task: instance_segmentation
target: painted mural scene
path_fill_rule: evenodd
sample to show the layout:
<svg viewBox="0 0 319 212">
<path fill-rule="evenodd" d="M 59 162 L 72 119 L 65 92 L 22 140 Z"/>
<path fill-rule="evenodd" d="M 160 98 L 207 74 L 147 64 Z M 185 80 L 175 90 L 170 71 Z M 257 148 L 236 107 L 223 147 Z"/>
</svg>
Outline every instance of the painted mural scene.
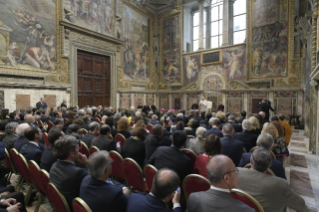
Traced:
<svg viewBox="0 0 319 212">
<path fill-rule="evenodd" d="M 285 76 L 287 72 L 287 55 L 288 47 L 287 40 L 288 28 L 286 22 L 276 22 L 273 24 L 256 27 L 252 29 L 252 70 L 254 78 L 266 77 L 270 77 Z"/>
<path fill-rule="evenodd" d="M 114 6 L 114 0 L 63 0 L 64 10 L 64 20 L 71 23 L 89 30 L 110 36 L 114 36 L 115 23 Z"/>
<path fill-rule="evenodd" d="M 124 22 L 123 20 L 124 26 L 124 78 L 125 80 L 141 82 L 145 83 L 149 82 L 150 72 L 150 64 L 149 31 L 149 18 L 142 14 L 127 6 L 124 6 Z"/>
<path fill-rule="evenodd" d="M 12 0 L 8 1 L 0 1 L 0 67 L 8 67 L 16 69 L 43 71 L 47 71 L 52 72 L 56 71 L 57 54 L 56 39 L 56 10 L 55 1 L 27 1 Z"/>
<path fill-rule="evenodd" d="M 256 3 L 255 4 L 255 10 L 254 12 L 255 16 L 253 20 L 252 19 L 254 26 L 260 26 L 273 23 L 276 21 L 277 5 L 277 0 L 256 0 L 252 2 Z M 288 0 L 284 0 L 282 1 L 281 1 L 285 7 L 287 7 L 287 3 L 284 3 Z"/>
<path fill-rule="evenodd" d="M 197 81 L 200 73 L 201 68 L 200 59 L 200 55 L 189 55 L 183 57 L 183 68 L 184 68 L 183 72 L 184 76 L 184 85 L 188 85 L 189 84 Z"/>
<path fill-rule="evenodd" d="M 223 67 L 228 81 L 231 80 L 243 80 L 244 78 L 244 74 L 246 67 L 246 56 L 245 58 L 246 50 L 246 46 L 242 46 L 244 47 L 239 47 L 228 49 L 223 50 Z"/>
</svg>

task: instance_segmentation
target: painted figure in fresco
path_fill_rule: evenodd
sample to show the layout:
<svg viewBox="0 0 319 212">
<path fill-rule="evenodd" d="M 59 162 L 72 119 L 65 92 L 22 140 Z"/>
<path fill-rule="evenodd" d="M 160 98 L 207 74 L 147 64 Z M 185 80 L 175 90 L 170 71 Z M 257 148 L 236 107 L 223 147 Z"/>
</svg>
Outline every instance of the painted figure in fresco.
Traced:
<svg viewBox="0 0 319 212">
<path fill-rule="evenodd" d="M 257 47 L 256 47 L 254 52 L 253 53 L 253 67 L 255 75 L 257 75 L 257 77 L 260 73 L 260 70 L 262 62 L 261 53 L 261 47 L 259 46 Z"/>
<path fill-rule="evenodd" d="M 50 55 L 46 48 L 43 46 L 41 47 L 32 47 L 27 50 L 26 55 L 25 53 L 26 58 L 23 62 L 24 64 L 28 64 L 36 68 L 41 68 L 51 70 L 55 70 L 55 66 L 54 63 L 51 62 Z"/>
<path fill-rule="evenodd" d="M 15 60 L 19 58 L 18 57 L 14 55 L 18 55 L 18 52 L 19 48 L 16 42 L 12 42 L 12 44 L 11 42 L 8 48 L 7 54 L 5 55 L 4 59 L 7 65 L 9 65 L 13 67 L 18 68 L 17 61 Z"/>
<path fill-rule="evenodd" d="M 267 25 L 263 30 L 263 39 L 265 40 L 269 40 L 270 39 L 271 31 Z"/>
<path fill-rule="evenodd" d="M 199 70 L 198 69 L 198 65 L 194 57 L 192 58 L 188 56 L 186 58 L 187 64 L 186 75 L 187 81 L 188 79 L 189 83 Z"/>
<path fill-rule="evenodd" d="M 231 52 L 231 54 L 230 55 L 226 53 L 225 56 L 228 56 L 229 60 L 229 63 L 224 68 L 229 67 L 229 71 L 230 71 L 229 75 L 229 79 L 234 79 L 236 75 L 236 74 L 241 75 L 242 75 L 240 68 L 242 64 L 240 60 L 244 53 L 245 52 L 241 50 L 240 49 L 238 54 L 235 53 L 235 51 Z"/>
</svg>

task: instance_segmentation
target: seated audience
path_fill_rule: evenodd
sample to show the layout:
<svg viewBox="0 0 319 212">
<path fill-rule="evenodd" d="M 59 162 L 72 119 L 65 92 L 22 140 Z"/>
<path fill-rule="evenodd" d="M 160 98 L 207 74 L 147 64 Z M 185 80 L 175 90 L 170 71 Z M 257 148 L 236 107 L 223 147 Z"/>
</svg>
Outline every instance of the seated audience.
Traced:
<svg viewBox="0 0 319 212">
<path fill-rule="evenodd" d="M 213 126 L 210 128 L 212 129 L 207 130 L 206 133 L 206 137 L 207 137 L 212 134 L 213 134 L 220 137 L 220 138 L 224 136 L 223 135 L 220 129 L 221 123 L 219 119 L 214 117 L 211 117 L 209 121 L 209 125 Z"/>
<path fill-rule="evenodd" d="M 261 115 L 261 114 L 265 113 L 261 111 L 260 114 L 256 114 L 255 116 L 259 122 L 260 128 L 261 130 L 263 127 L 264 122 L 263 115 Z"/>
<path fill-rule="evenodd" d="M 5 129 L 6 125 L 8 124 L 10 119 L 6 120 L 0 121 L 0 140 L 1 142 L 4 138 L 5 137 L 7 136 Z"/>
<path fill-rule="evenodd" d="M 195 120 L 194 119 L 191 123 L 190 128 L 190 130 L 185 130 L 185 131 L 187 135 L 191 135 L 195 137 L 196 137 L 196 131 L 199 126 L 199 121 Z"/>
<path fill-rule="evenodd" d="M 80 126 L 77 124 L 73 124 L 69 125 L 65 133 L 67 135 L 71 135 L 81 140 L 82 136 L 83 135 L 78 134 L 80 133 Z"/>
<path fill-rule="evenodd" d="M 251 132 L 252 127 L 252 123 L 249 119 L 245 119 L 244 121 L 243 119 L 242 126 L 243 130 L 242 132 L 238 132 L 234 134 L 234 138 L 243 142 L 244 147 L 248 153 L 250 150 L 250 149 L 256 146 L 256 142 L 258 135 L 254 134 L 256 133 Z"/>
<path fill-rule="evenodd" d="M 14 187 L 12 186 L 8 186 L 6 187 L 0 188 L 0 195 L 1 193 L 0 200 L 0 212 L 27 212 L 24 202 L 24 200 L 25 198 L 23 193 L 21 192 L 16 192 Z"/>
<path fill-rule="evenodd" d="M 162 126 L 159 124 L 157 124 L 152 127 L 152 134 L 148 135 L 145 140 L 145 155 L 146 153 L 145 161 L 145 165 L 147 165 L 148 160 L 156 150 L 159 146 L 170 146 L 171 144 L 171 142 L 167 136 L 164 136 Z"/>
<path fill-rule="evenodd" d="M 216 118 L 218 118 L 219 119 L 221 124 L 225 123 L 227 119 L 226 118 L 226 114 L 224 112 L 218 111 L 216 114 Z"/>
<path fill-rule="evenodd" d="M 66 107 L 61 107 L 62 117 L 63 118 L 68 118 L 68 114 L 67 109 Z"/>
<path fill-rule="evenodd" d="M 110 133 L 111 128 L 107 125 L 102 125 L 100 128 L 100 134 L 99 136 L 94 138 L 91 143 L 91 146 L 95 146 L 101 150 L 108 150 L 106 151 L 116 150 L 116 144 L 114 140 L 109 139 Z"/>
<path fill-rule="evenodd" d="M 49 173 L 52 166 L 57 160 L 56 156 L 53 153 L 53 149 L 55 141 L 59 139 L 60 137 L 64 135 L 64 134 L 61 130 L 57 129 L 53 129 L 52 131 L 51 129 L 48 135 L 48 140 L 50 143 L 52 145 L 46 148 L 45 149 L 42 155 L 41 160 L 40 168 L 43 169 L 44 169 Z"/>
<path fill-rule="evenodd" d="M 5 146 L 5 148 L 9 151 L 12 149 L 10 148 L 14 148 L 14 142 L 18 139 L 18 135 L 16 133 L 16 128 L 18 127 L 18 123 L 16 122 L 10 122 L 5 126 L 5 130 L 7 135 L 2 141 Z"/>
<path fill-rule="evenodd" d="M 83 117 L 84 125 L 81 127 L 87 130 L 88 132 L 89 130 L 89 125 L 91 122 L 91 117 L 88 115 L 86 115 Z"/>
<path fill-rule="evenodd" d="M 274 140 L 270 134 L 266 133 L 265 133 L 261 135 L 260 135 L 257 140 L 257 146 L 265 148 L 267 150 L 271 150 L 274 143 Z M 272 159 L 272 162 L 270 168 L 274 173 L 275 175 L 284 179 L 286 179 L 285 171 L 283 166 L 282 162 L 279 161 L 275 159 Z M 246 165 L 250 163 L 250 160 L 252 153 L 246 152 L 248 153 L 243 153 L 241 160 L 238 166 L 240 167 L 244 167 Z"/>
<path fill-rule="evenodd" d="M 213 134 L 210 134 L 206 139 L 204 145 L 204 153 L 199 155 L 198 156 L 195 163 L 194 168 L 195 173 L 198 174 L 199 174 L 207 178 L 208 178 L 206 168 L 206 166 L 211 157 L 215 155 L 221 154 L 222 146 L 219 137 Z"/>
<path fill-rule="evenodd" d="M 154 178 L 152 188 L 150 193 L 144 196 L 142 195 L 132 195 L 129 199 L 127 207 L 127 212 L 168 212 L 172 210 L 167 209 L 166 204 L 172 200 L 173 204 L 173 212 L 183 212 L 180 204 L 181 192 L 179 188 L 180 182 L 178 175 L 172 170 L 163 168 L 157 172 Z M 177 188 L 179 190 L 176 192 Z"/>
<path fill-rule="evenodd" d="M 155 115 L 152 115 L 151 119 L 148 123 L 152 125 L 158 124 L 159 123 L 158 120 L 158 116 L 154 114 Z"/>
<path fill-rule="evenodd" d="M 304 199 L 294 192 L 290 187 L 288 181 L 278 177 L 266 174 L 266 170 L 270 167 L 272 163 L 272 159 L 269 151 L 261 147 L 259 147 L 252 153 L 250 162 L 252 165 L 252 169 L 242 168 L 238 168 L 239 170 L 238 179 L 239 189 L 243 190 L 255 198 L 260 204 L 265 211 L 276 212 L 281 212 L 286 210 L 286 206 L 299 212 L 307 212 L 309 211 L 305 203 Z"/>
<path fill-rule="evenodd" d="M 187 145 L 187 148 L 195 152 L 197 156 L 198 155 L 204 153 L 204 144 L 205 140 L 206 130 L 204 127 L 198 127 L 196 131 L 196 138 L 192 139 L 190 139 Z"/>
<path fill-rule="evenodd" d="M 209 190 L 190 194 L 188 201 L 188 212 L 212 212 L 216 211 L 229 212 L 254 212 L 255 210 L 250 207 L 242 202 L 233 198 L 230 193 L 230 189 L 237 188 L 238 186 L 237 178 L 238 170 L 232 160 L 226 156 L 222 155 L 216 155 L 210 159 L 207 165 L 207 173 L 211 186 Z"/>
<path fill-rule="evenodd" d="M 32 127 L 25 130 L 25 137 L 30 141 L 21 147 L 20 152 L 25 158 L 27 161 L 32 160 L 34 160 L 40 167 L 41 159 L 42 155 L 45 148 L 43 144 L 39 142 L 42 138 L 42 134 L 43 135 L 40 129 L 36 127 Z"/>
<path fill-rule="evenodd" d="M 235 165 L 238 166 L 239 163 L 243 152 L 243 142 L 238 140 L 233 137 L 234 133 L 234 130 L 232 125 L 230 124 L 225 124 L 223 127 L 222 132 L 224 136 L 221 138 L 220 139 L 222 146 L 222 154 L 227 156 L 232 159 Z"/>
<path fill-rule="evenodd" d="M 131 137 L 131 133 L 129 132 L 130 126 L 128 119 L 124 117 L 122 117 L 118 122 L 117 131 L 119 132 L 116 132 L 122 134 L 125 138 L 126 139 L 130 138 Z"/>
<path fill-rule="evenodd" d="M 228 122 L 222 124 L 221 127 L 222 127 L 226 124 L 231 124 L 233 127 L 235 132 L 241 132 L 242 130 L 242 128 L 240 124 L 239 126 L 236 122 L 236 118 L 235 116 L 230 114 L 228 117 Z"/>
<path fill-rule="evenodd" d="M 154 165 L 158 170 L 164 168 L 168 168 L 174 170 L 178 175 L 181 181 L 182 182 L 185 177 L 189 174 L 191 174 L 192 168 L 191 162 L 190 158 L 183 154 L 180 150 L 185 143 L 187 139 L 187 135 L 183 132 L 177 132 L 173 134 L 173 145 L 168 147 L 164 146 L 158 147 L 156 151 L 154 153 L 150 158 L 148 162 L 148 164 Z"/>
<path fill-rule="evenodd" d="M 75 162 L 82 165 L 87 166 L 87 157 L 79 152 L 80 144 L 79 140 L 72 136 L 65 135 L 67 136 L 61 137 L 55 141 L 53 151 L 54 154 L 58 160 L 52 165 L 50 172 L 50 182 L 52 182 L 66 199 L 71 210 L 72 210 L 72 203 L 73 199 L 79 196 L 80 186 L 83 178 L 89 174 L 86 168 L 81 168 L 75 165 Z"/>
<path fill-rule="evenodd" d="M 95 138 L 96 138 L 96 136 L 99 132 L 100 128 L 100 124 L 94 121 L 89 124 L 89 132 L 84 136 L 82 141 L 86 144 L 88 148 L 90 148 L 92 140 Z"/>
<path fill-rule="evenodd" d="M 250 132 L 255 134 L 258 135 L 259 135 L 261 131 L 260 126 L 258 119 L 254 116 L 252 116 L 248 119 L 252 122 L 252 127 Z"/>
<path fill-rule="evenodd" d="M 145 152 L 145 146 L 146 132 L 145 128 L 141 127 L 135 127 L 133 131 L 133 137 L 128 138 L 125 142 L 123 146 L 123 150 L 122 150 L 124 159 L 125 158 L 128 157 L 134 159 L 142 169 L 144 168 Z"/>
<path fill-rule="evenodd" d="M 98 212 L 102 210 L 102 208 L 104 212 L 126 212 L 126 208 L 128 200 L 128 196 L 130 192 L 128 188 L 122 186 L 118 182 L 109 180 L 109 178 L 112 172 L 112 167 L 113 159 L 109 155 L 107 151 L 102 150 L 91 155 L 87 163 L 89 175 L 83 178 L 80 189 L 80 196 L 88 205 L 93 212 Z"/>
<path fill-rule="evenodd" d="M 246 118 L 246 111 L 244 110 L 240 112 L 240 119 L 236 121 L 238 124 L 242 124 L 242 123 Z"/>
<path fill-rule="evenodd" d="M 185 127 L 184 129 L 184 125 L 183 121 L 179 121 L 175 124 L 177 125 L 171 127 L 172 134 L 173 134 L 178 131 L 184 131 Z M 178 117 L 177 119 L 179 119 Z"/>
<path fill-rule="evenodd" d="M 40 121 L 41 119 L 42 123 L 48 123 L 48 122 L 50 119 L 49 114 L 49 110 L 47 109 L 45 109 L 43 116 L 42 114 Z"/>
<path fill-rule="evenodd" d="M 29 123 L 29 126 L 34 127 L 35 126 L 34 122 L 35 124 L 35 116 L 38 116 L 36 115 L 32 116 L 31 114 L 26 114 L 25 117 L 25 121 L 28 125 Z"/>
<path fill-rule="evenodd" d="M 77 113 L 72 111 L 71 110 L 68 114 L 68 119 L 64 126 L 65 128 L 66 130 L 70 124 L 71 125 L 73 121 L 76 117 Z"/>
<path fill-rule="evenodd" d="M 16 130 L 17 135 L 19 136 L 17 140 L 14 143 L 14 147 L 19 153 L 21 148 L 24 144 L 25 144 L 29 142 L 29 141 L 25 136 L 24 134 L 26 129 L 30 128 L 30 126 L 26 123 L 25 123 L 18 125 L 18 126 Z"/>
<path fill-rule="evenodd" d="M 290 123 L 285 122 L 284 119 L 285 121 L 285 116 L 283 115 L 279 115 L 279 120 L 280 124 L 284 127 L 285 131 L 285 142 L 287 146 L 289 145 L 291 136 L 292 134 L 292 130 L 289 124 Z"/>
<path fill-rule="evenodd" d="M 115 137 L 115 136 L 117 133 L 118 132 L 116 128 L 117 126 L 115 128 L 114 121 L 113 117 L 108 117 L 105 122 L 105 124 L 106 124 L 110 127 L 111 131 L 111 134 L 114 139 Z"/>
<path fill-rule="evenodd" d="M 146 128 L 146 126 L 143 118 L 142 120 L 140 117 L 136 117 L 139 119 L 136 123 L 135 121 L 135 124 L 132 129 L 131 132 L 131 133 L 133 136 L 133 132 L 135 128 L 137 128 L 141 127 L 145 129 L 147 133 L 148 136 L 149 132 Z"/>
</svg>

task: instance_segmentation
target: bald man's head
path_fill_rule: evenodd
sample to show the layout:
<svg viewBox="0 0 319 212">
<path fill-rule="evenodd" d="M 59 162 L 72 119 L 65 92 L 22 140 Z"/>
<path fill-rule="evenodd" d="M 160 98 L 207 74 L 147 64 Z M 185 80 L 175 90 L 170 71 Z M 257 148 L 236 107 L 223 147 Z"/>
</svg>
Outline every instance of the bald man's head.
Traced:
<svg viewBox="0 0 319 212">
<path fill-rule="evenodd" d="M 160 169 L 156 174 L 154 178 L 152 187 L 151 191 L 154 196 L 160 199 L 164 199 L 171 194 L 179 187 L 180 181 L 179 177 L 173 170 L 167 169 Z"/>
<path fill-rule="evenodd" d="M 212 157 L 207 164 L 206 168 L 208 176 L 209 179 L 212 185 L 216 185 L 220 183 L 222 181 L 223 177 L 223 175 L 231 170 L 234 165 L 232 161 L 229 157 L 222 155 L 218 155 Z"/>
</svg>

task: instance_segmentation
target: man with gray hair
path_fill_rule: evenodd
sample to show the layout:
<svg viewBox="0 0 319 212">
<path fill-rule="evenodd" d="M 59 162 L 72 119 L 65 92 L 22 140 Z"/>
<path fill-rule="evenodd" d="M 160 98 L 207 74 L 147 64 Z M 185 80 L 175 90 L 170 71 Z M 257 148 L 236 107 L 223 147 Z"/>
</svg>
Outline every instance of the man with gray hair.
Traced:
<svg viewBox="0 0 319 212">
<path fill-rule="evenodd" d="M 262 147 L 267 150 L 271 151 L 274 141 L 273 137 L 269 134 L 267 133 L 266 133 L 259 135 L 259 136 L 257 140 L 257 145 L 258 147 Z M 282 162 L 279 161 L 273 158 L 272 161 L 270 168 L 274 173 L 276 176 L 281 178 L 286 179 L 285 170 L 284 170 Z M 247 153 L 243 153 L 242 157 L 238 166 L 240 167 L 244 167 L 246 165 L 250 163 L 250 160 L 252 153 L 248 152 Z"/>
<path fill-rule="evenodd" d="M 24 144 L 28 143 L 29 141 L 25 136 L 24 134 L 26 129 L 30 128 L 30 125 L 26 123 L 25 123 L 18 125 L 18 127 L 16 129 L 16 133 L 19 137 L 18 138 L 14 143 L 14 148 L 19 152 L 21 148 Z"/>
<path fill-rule="evenodd" d="M 85 110 L 84 109 L 80 109 L 78 112 L 78 116 L 80 116 L 78 118 L 84 119 L 83 118 L 85 115 Z"/>
<path fill-rule="evenodd" d="M 252 165 L 252 169 L 242 168 L 238 168 L 239 170 L 238 179 L 239 189 L 243 190 L 255 198 L 260 204 L 265 211 L 278 212 L 286 211 L 286 207 L 294 210 L 300 212 L 308 212 L 309 210 L 306 205 L 304 199 L 294 192 L 289 186 L 288 181 L 275 176 L 269 175 L 265 173 L 272 163 L 272 159 L 269 150 L 259 147 L 252 153 L 250 161 Z"/>
<path fill-rule="evenodd" d="M 243 142 L 236 139 L 233 136 L 235 132 L 232 125 L 228 123 L 224 125 L 222 129 L 223 137 L 221 138 L 220 139 L 222 146 L 222 154 L 225 155 L 226 155 L 231 158 L 236 166 L 238 166 L 239 163 L 243 152 Z"/>
<path fill-rule="evenodd" d="M 130 190 L 119 183 L 113 180 L 108 180 L 112 172 L 112 166 L 113 160 L 107 151 L 103 150 L 91 155 L 88 161 L 87 166 L 89 173 L 82 181 L 80 189 L 80 196 L 88 205 L 92 211 L 100 211 L 103 209 L 109 211 L 126 212 L 126 210 L 128 199 L 128 195 L 130 194 Z"/>
<path fill-rule="evenodd" d="M 228 117 L 228 122 L 227 122 L 223 124 L 222 124 L 221 128 L 222 127 L 226 124 L 231 124 L 233 127 L 236 133 L 237 132 L 241 132 L 242 130 L 242 128 L 240 124 L 239 126 L 236 122 L 236 117 L 234 115 L 230 114 Z"/>
<path fill-rule="evenodd" d="M 5 147 L 9 152 L 11 148 L 14 148 L 14 142 L 18 139 L 18 135 L 16 133 L 16 128 L 18 127 L 18 123 L 16 122 L 11 122 L 7 124 L 5 128 L 5 131 L 7 135 L 2 141 L 4 143 Z"/>
<path fill-rule="evenodd" d="M 158 120 L 158 116 L 154 114 L 153 116 L 152 114 L 152 118 L 148 123 L 152 125 L 155 125 L 159 123 Z"/>
<path fill-rule="evenodd" d="M 89 132 L 83 137 L 83 141 L 87 146 L 89 148 L 91 147 L 91 143 L 94 138 L 96 138 L 96 135 L 100 134 L 99 133 L 100 128 L 100 124 L 97 122 L 94 121 L 89 124 Z"/>
<path fill-rule="evenodd" d="M 34 124 L 35 122 L 35 116 L 33 116 L 30 114 L 26 114 L 24 118 L 25 122 L 28 124 L 30 124 L 28 125 L 32 127 L 35 126 Z"/>
<path fill-rule="evenodd" d="M 66 107 L 61 107 L 62 117 L 63 118 L 68 118 L 68 114 L 67 109 Z"/>
<path fill-rule="evenodd" d="M 234 138 L 243 142 L 244 146 L 244 147 L 248 153 L 250 150 L 250 149 L 256 146 L 256 142 L 258 135 L 255 135 L 257 134 L 251 132 L 252 126 L 252 121 L 248 119 L 244 119 L 242 122 L 242 126 L 243 130 L 242 132 L 238 132 L 234 134 Z"/>
<path fill-rule="evenodd" d="M 190 194 L 188 201 L 188 212 L 205 212 L 216 211 L 231 212 L 235 211 L 246 212 L 251 212 L 256 211 L 247 205 L 240 201 L 232 197 L 230 190 L 238 187 L 238 183 L 237 178 L 238 170 L 230 158 L 226 156 L 222 155 L 218 155 L 212 157 L 208 162 L 206 167 L 207 171 L 208 177 L 211 183 L 211 186 L 209 190 Z"/>
<path fill-rule="evenodd" d="M 209 119 L 209 125 L 213 126 L 212 127 L 212 128 L 206 131 L 206 139 L 209 135 L 213 134 L 220 137 L 220 138 L 224 136 L 223 135 L 220 129 L 220 127 L 221 123 L 219 119 L 215 117 L 213 117 Z"/>
</svg>

